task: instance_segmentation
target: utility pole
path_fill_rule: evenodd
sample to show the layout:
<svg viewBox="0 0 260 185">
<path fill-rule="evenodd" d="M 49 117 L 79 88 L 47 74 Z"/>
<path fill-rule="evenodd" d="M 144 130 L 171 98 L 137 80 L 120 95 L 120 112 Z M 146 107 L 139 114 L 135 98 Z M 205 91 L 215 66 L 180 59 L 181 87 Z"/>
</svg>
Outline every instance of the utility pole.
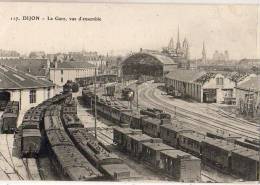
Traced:
<svg viewBox="0 0 260 185">
<path fill-rule="evenodd" d="M 94 97 L 95 95 L 94 100 L 94 119 L 95 117 L 94 121 L 95 133 L 95 138 L 97 138 L 97 127 L 96 123 L 97 119 L 96 121 L 97 114 L 96 107 L 96 77 L 97 73 L 96 75 L 97 72 L 95 67 L 94 85 Z"/>
<path fill-rule="evenodd" d="M 137 103 L 137 111 L 139 111 L 139 107 L 138 98 L 138 81 L 136 84 L 136 89 Z"/>
</svg>

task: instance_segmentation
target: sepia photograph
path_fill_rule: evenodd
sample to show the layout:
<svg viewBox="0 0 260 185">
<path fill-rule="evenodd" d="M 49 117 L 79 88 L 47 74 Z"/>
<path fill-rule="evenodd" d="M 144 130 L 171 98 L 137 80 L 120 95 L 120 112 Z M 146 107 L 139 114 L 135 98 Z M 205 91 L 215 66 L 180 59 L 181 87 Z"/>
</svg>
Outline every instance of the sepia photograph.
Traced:
<svg viewBox="0 0 260 185">
<path fill-rule="evenodd" d="M 259 16 L 260 4 L 240 4 L 140 3 L 26 2 L 0 2 L 0 182 L 27 181 L 79 181 L 124 182 L 138 183 L 143 182 L 220 183 L 237 183 L 258 182 L 260 177 L 260 38 Z"/>
</svg>

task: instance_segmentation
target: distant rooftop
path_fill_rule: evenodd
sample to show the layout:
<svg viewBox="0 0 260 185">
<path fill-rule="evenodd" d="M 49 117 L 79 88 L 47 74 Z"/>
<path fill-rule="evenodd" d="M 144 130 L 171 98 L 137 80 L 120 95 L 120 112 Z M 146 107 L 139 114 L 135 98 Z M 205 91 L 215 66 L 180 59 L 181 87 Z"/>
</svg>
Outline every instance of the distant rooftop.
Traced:
<svg viewBox="0 0 260 185">
<path fill-rule="evenodd" d="M 29 59 L 24 59 L 20 58 L 22 59 L 0 59 L 0 64 L 3 64 L 9 66 L 13 68 L 15 68 L 26 73 L 28 73 L 34 76 L 46 76 L 47 70 L 46 72 L 47 66 L 47 59 L 33 59 L 27 58 Z"/>
<path fill-rule="evenodd" d="M 57 68 L 62 69 L 81 69 L 88 68 L 92 68 L 96 67 L 94 65 L 84 61 L 72 61 L 68 62 L 57 62 Z"/>
</svg>

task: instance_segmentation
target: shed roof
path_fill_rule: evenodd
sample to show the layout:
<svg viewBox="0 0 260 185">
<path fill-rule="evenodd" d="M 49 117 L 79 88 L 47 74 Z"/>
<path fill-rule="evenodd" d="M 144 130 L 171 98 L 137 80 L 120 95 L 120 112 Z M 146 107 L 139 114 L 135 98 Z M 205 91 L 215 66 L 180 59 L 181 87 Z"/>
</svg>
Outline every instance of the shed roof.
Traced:
<svg viewBox="0 0 260 185">
<path fill-rule="evenodd" d="M 205 71 L 195 70 L 186 70 L 176 69 L 172 71 L 165 76 L 166 78 L 173 79 L 178 81 L 189 82 L 194 82 L 201 77 L 207 73 Z"/>
<path fill-rule="evenodd" d="M 242 82 L 235 88 L 248 90 L 255 91 L 260 91 L 260 77 L 259 75 L 255 77 L 252 77 L 248 80 L 244 82 Z"/>
<path fill-rule="evenodd" d="M 29 74 L 7 66 L 1 65 L 0 66 L 0 89 L 8 90 L 9 89 L 17 89 L 36 88 L 51 87 L 55 85 L 50 81 L 41 79 L 39 79 Z"/>
</svg>

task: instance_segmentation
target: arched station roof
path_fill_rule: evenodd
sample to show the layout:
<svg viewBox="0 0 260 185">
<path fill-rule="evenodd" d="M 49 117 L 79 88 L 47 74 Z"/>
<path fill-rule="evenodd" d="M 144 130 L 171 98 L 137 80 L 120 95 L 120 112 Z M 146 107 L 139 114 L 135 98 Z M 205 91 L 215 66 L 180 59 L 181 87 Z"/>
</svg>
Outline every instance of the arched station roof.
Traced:
<svg viewBox="0 0 260 185">
<path fill-rule="evenodd" d="M 171 58 L 161 54 L 153 53 L 140 52 L 131 55 L 125 58 L 122 63 L 122 70 L 123 74 L 128 75 L 146 75 L 161 76 L 163 73 L 163 66 L 166 65 L 176 65 L 176 64 Z"/>
</svg>

